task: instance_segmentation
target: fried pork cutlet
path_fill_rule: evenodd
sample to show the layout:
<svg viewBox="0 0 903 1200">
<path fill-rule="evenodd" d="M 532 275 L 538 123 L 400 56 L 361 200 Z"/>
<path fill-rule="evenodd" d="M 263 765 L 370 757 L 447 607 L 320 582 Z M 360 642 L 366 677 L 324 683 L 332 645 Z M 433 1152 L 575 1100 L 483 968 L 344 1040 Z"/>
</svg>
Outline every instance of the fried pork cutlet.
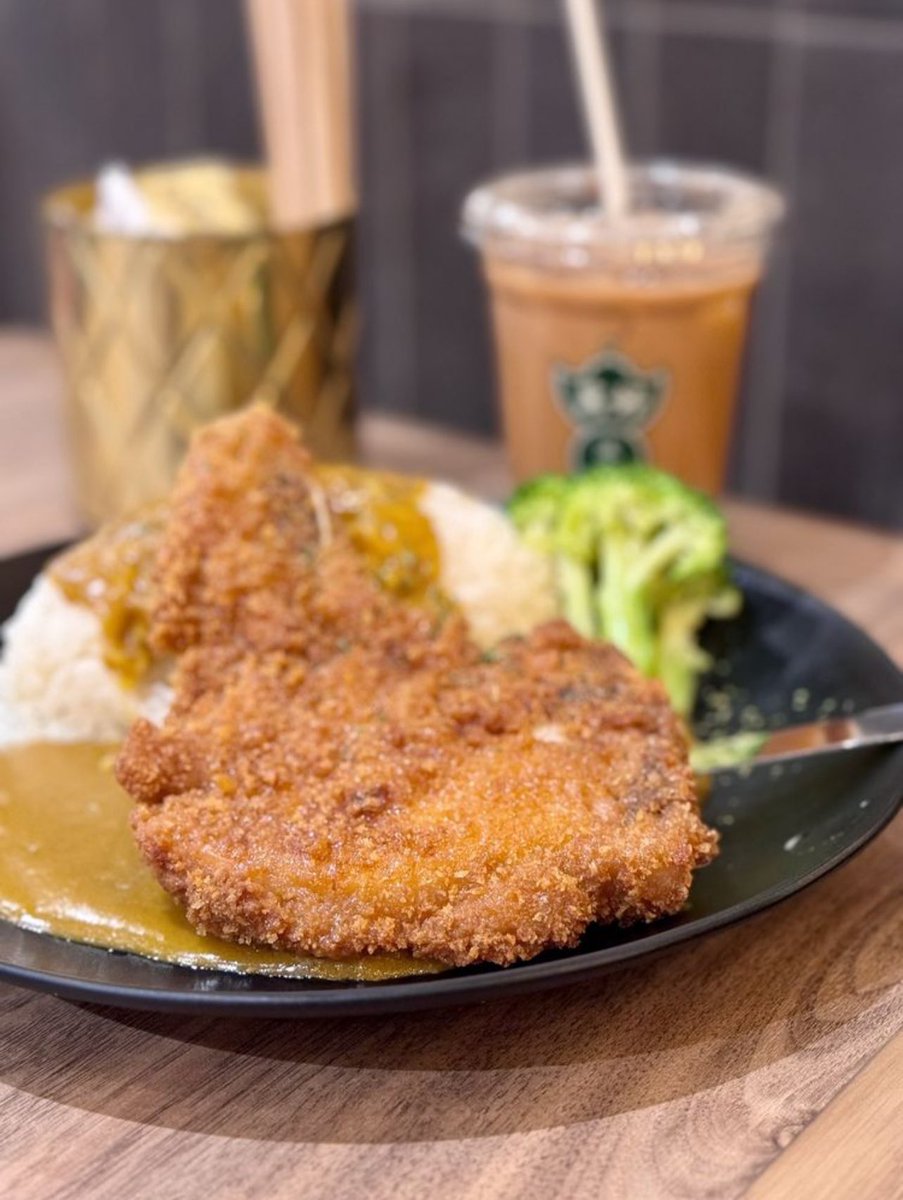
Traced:
<svg viewBox="0 0 903 1200">
<path fill-rule="evenodd" d="M 470 640 L 460 618 L 402 604 L 378 590 L 338 531 L 324 521 L 304 452 L 281 420 L 257 410 L 209 428 L 197 438 L 178 482 L 161 555 L 151 635 L 159 651 L 178 655 L 174 705 L 162 730 L 142 720 L 133 727 L 117 763 L 118 778 L 137 802 L 132 821 L 140 851 L 201 932 L 331 958 L 401 950 L 457 966 L 479 961 L 510 963 L 549 948 L 574 945 L 591 921 L 647 921 L 682 907 L 695 869 L 713 857 L 717 836 L 702 823 L 681 731 L 659 684 L 644 680 L 612 646 L 588 643 L 561 621 L 501 644 L 488 661 Z"/>
</svg>

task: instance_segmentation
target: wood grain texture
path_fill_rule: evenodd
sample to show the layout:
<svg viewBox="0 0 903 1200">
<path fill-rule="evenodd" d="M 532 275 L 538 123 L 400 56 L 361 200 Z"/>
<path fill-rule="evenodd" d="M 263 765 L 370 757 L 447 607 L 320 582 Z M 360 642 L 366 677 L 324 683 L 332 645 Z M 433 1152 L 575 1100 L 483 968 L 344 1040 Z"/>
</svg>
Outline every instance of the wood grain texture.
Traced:
<svg viewBox="0 0 903 1200">
<path fill-rule="evenodd" d="M 899 1108 L 884 1098 L 898 1096 L 903 1073 L 903 1036 L 897 1036 L 862 1071 L 849 1086 L 840 1093 L 817 1121 L 812 1123 L 788 1149 L 756 1182 L 747 1194 L 747 1200 L 796 1200 L 803 1195 L 823 1197 L 898 1197 L 903 1195 L 903 1143 Z M 851 1144 L 867 1148 L 868 1162 L 848 1152 Z"/>
<path fill-rule="evenodd" d="M 0 987 L 0 1195 L 18 1198 L 284 1197 L 388 1198 L 653 1197 L 782 1200 L 786 1196 L 886 1196 L 900 1175 L 896 1139 L 878 1136 L 903 1121 L 903 930 L 901 926 L 903 823 L 899 820 L 858 858 L 792 901 L 745 924 L 591 984 L 472 1008 L 347 1021 L 267 1023 L 130 1014 Z M 58 384 L 45 341 L 28 336 L 0 338 L 0 552 L 69 535 L 77 525 L 66 500 L 64 443 L 59 436 Z M 899 660 L 903 655 L 898 598 L 903 588 L 903 552 L 898 540 L 799 516 L 730 505 L 736 550 L 805 583 L 869 626 Z M 364 423 L 366 456 L 390 466 L 444 474 L 495 496 L 508 486 L 497 446 L 380 417 Z"/>
</svg>

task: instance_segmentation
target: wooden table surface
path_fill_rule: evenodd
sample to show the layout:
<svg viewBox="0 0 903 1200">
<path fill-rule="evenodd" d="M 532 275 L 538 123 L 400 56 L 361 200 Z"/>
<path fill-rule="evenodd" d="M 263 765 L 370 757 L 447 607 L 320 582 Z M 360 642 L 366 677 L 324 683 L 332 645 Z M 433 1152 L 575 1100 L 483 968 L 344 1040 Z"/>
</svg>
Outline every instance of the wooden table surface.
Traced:
<svg viewBox="0 0 903 1200">
<path fill-rule="evenodd" d="M 594 982 L 483 1006 L 402 1016 L 305 1023 L 220 1020 L 119 1012 L 0 986 L 0 1196 L 18 1198 L 287 1197 L 383 1198 L 624 1197 L 882 1198 L 903 1195 L 903 821 L 898 820 L 857 858 L 794 900 L 745 924 Z M 69 495 L 57 366 L 44 336 L 22 332 L 0 336 L 0 554 L 68 536 L 79 528 Z M 897 537 L 733 502 L 729 507 L 735 551 L 807 586 L 868 627 L 898 660 L 903 660 L 903 546 Z M 498 446 L 374 416 L 363 427 L 368 460 L 443 475 L 494 496 L 508 484 Z"/>
</svg>

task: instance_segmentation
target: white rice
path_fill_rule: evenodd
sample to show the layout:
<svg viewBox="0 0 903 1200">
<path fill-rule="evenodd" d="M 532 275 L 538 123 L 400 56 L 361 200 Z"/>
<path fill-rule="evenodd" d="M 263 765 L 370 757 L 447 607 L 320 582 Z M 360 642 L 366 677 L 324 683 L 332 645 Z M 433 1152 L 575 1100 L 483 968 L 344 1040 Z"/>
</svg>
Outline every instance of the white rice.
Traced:
<svg viewBox="0 0 903 1200">
<path fill-rule="evenodd" d="M 550 561 L 522 542 L 513 525 L 502 511 L 473 498 L 446 484 L 432 483 L 425 490 L 419 505 L 432 523 L 440 551 L 442 587 L 461 607 L 468 619 L 474 639 L 483 647 L 491 646 L 506 636 L 524 633 L 557 614 L 556 594 Z"/>
<path fill-rule="evenodd" d="M 136 689 L 125 686 L 103 661 L 103 638 L 99 620 L 89 609 L 70 602 L 46 575 L 40 575 L 4 628 L 4 651 L 0 669 L 0 746 L 27 741 L 120 741 L 137 715 L 161 722 L 170 704 L 170 688 L 159 681 Z M 551 568 L 544 558 L 522 543 L 504 513 L 443 484 L 430 484 L 421 500 L 421 507 L 432 522 L 441 553 L 441 584 L 467 615 L 477 643 L 488 647 L 509 634 L 522 633 L 557 614 Z"/>
<path fill-rule="evenodd" d="M 13 617 L 4 627 L 4 651 L 0 671 L 0 746 L 27 741 L 120 741 L 137 715 L 146 715 L 159 721 L 169 707 L 170 689 L 160 681 L 141 688 L 127 688 L 104 663 L 100 621 L 90 610 L 69 601 L 46 575 L 41 574 L 21 600 Z"/>
</svg>

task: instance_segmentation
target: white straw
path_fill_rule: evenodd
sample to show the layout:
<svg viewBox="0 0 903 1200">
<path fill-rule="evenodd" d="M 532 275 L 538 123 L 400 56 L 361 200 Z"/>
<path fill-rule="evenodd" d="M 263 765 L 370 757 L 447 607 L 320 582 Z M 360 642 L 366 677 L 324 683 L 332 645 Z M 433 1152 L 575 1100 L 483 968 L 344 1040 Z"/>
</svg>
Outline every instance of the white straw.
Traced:
<svg viewBox="0 0 903 1200">
<path fill-rule="evenodd" d="M 613 222 L 625 215 L 629 205 L 627 173 L 606 41 L 600 16 L 593 0 L 565 0 L 567 18 L 579 80 L 582 104 L 592 147 L 599 186 L 600 204 Z"/>
</svg>

